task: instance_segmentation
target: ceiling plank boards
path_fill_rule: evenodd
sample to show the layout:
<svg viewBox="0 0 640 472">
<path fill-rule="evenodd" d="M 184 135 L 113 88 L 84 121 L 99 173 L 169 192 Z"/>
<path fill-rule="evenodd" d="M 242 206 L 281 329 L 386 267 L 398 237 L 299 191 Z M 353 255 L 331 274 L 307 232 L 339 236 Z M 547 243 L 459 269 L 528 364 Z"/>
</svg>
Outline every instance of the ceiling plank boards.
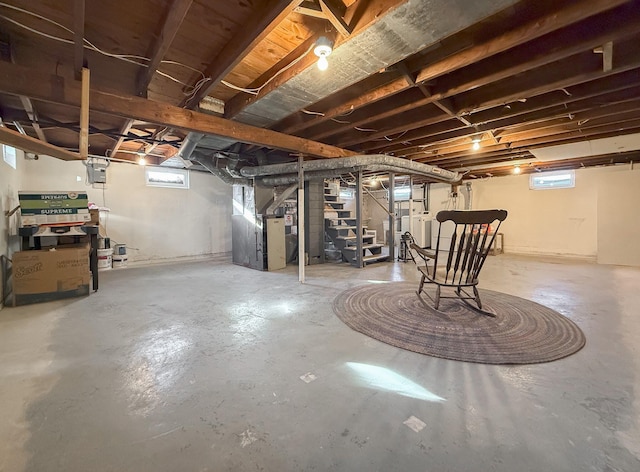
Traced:
<svg viewBox="0 0 640 472">
<path fill-rule="evenodd" d="M 138 95 L 146 97 L 147 89 L 154 75 L 161 63 L 172 43 L 191 5 L 193 0 L 174 0 L 166 9 L 159 36 L 150 46 L 147 56 L 150 60 L 147 67 L 140 70 L 137 78 L 136 91 Z M 120 135 L 110 153 L 112 157 L 119 151 L 133 125 L 133 120 L 127 120 L 123 125 L 119 133 Z"/>
<path fill-rule="evenodd" d="M 160 65 L 170 47 L 190 8 L 193 0 L 174 0 L 167 6 L 158 37 L 150 46 L 147 56 L 150 60 L 147 67 L 142 69 L 138 75 L 137 84 L 137 91 L 138 95 L 146 94 L 146 90 L 150 83 L 153 76 Z"/>
<path fill-rule="evenodd" d="M 195 108 L 199 103 L 250 51 L 255 45 L 267 36 L 271 30 L 277 26 L 280 22 L 300 4 L 302 0 L 270 0 L 261 8 L 256 10 L 241 30 L 240 34 L 233 38 L 210 62 L 204 72 L 205 77 L 209 78 L 208 82 L 203 86 L 191 97 L 183 101 L 182 105 L 187 108 Z"/>
<path fill-rule="evenodd" d="M 244 94 L 238 94 L 228 101 L 226 105 L 225 115 L 229 118 L 235 117 L 247 106 L 268 94 L 287 81 L 290 80 L 315 63 L 315 56 L 303 59 L 290 68 L 280 74 L 277 80 L 272 81 L 261 89 L 259 95 L 252 95 L 248 97 Z M 365 29 L 373 23 L 377 21 L 380 15 L 402 4 L 406 3 L 407 0 L 368 0 L 366 10 L 362 11 L 360 2 L 356 2 L 346 9 L 344 18 L 353 28 L 353 34 Z M 324 34 L 334 41 L 334 50 L 340 45 L 344 38 L 336 38 L 329 33 Z"/>
</svg>

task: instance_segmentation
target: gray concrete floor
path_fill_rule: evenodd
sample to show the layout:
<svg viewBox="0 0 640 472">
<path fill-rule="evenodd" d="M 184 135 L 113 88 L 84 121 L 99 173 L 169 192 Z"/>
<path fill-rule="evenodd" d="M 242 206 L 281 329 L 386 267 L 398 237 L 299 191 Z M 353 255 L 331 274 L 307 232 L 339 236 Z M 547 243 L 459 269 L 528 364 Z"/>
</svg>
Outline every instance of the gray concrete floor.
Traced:
<svg viewBox="0 0 640 472">
<path fill-rule="evenodd" d="M 341 290 L 371 281 L 418 280 L 413 263 L 382 263 L 362 270 L 329 264 L 307 268 L 307 284 L 298 284 L 296 266 L 268 274 L 224 263 L 201 262 L 126 269 L 101 273 L 101 290 L 86 298 L 0 310 L 0 471 L 327 471 L 640 471 L 639 391 L 640 269 L 502 255 L 488 259 L 480 287 L 514 294 L 546 305 L 573 319 L 585 332 L 588 345 L 574 356 L 547 364 L 520 366 L 491 366 L 450 361 L 403 351 L 350 330 L 332 313 L 331 302 Z M 413 415 L 427 425 L 417 433 L 403 423 Z M 317 378 L 308 384 L 299 378 L 309 372 Z M 410 393 L 427 389 L 434 397 Z"/>
</svg>

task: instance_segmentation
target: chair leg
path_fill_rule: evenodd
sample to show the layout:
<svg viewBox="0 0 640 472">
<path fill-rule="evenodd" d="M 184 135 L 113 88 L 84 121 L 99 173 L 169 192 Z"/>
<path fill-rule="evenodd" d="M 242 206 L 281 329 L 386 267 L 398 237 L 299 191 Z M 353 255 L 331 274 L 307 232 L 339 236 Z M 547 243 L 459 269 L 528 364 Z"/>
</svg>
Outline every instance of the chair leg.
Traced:
<svg viewBox="0 0 640 472">
<path fill-rule="evenodd" d="M 482 309 L 482 303 L 480 298 L 479 293 L 475 285 L 472 287 L 474 292 L 475 300 L 477 304 L 479 309 Z"/>
<path fill-rule="evenodd" d="M 440 297 L 440 293 L 441 287 L 438 285 L 437 285 L 435 297 L 434 302 L 434 306 L 436 310 L 439 308 Z"/>
<path fill-rule="evenodd" d="M 420 282 L 418 292 L 417 291 L 418 295 L 421 293 L 423 288 L 425 279 L 425 275 L 422 275 Z"/>
</svg>

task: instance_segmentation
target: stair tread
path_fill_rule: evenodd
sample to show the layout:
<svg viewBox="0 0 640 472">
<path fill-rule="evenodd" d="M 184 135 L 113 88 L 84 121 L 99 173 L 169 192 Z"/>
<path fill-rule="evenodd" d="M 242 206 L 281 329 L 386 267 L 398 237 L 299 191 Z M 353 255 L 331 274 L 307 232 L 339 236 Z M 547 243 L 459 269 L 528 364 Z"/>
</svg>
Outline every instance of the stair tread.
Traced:
<svg viewBox="0 0 640 472">
<path fill-rule="evenodd" d="M 362 245 L 362 249 L 371 249 L 380 248 L 386 246 L 383 244 L 376 243 L 372 244 L 364 244 Z M 349 250 L 357 250 L 357 246 L 355 245 L 350 245 L 352 246 L 347 246 L 342 249 Z"/>
<path fill-rule="evenodd" d="M 357 226 L 345 225 L 334 225 L 327 227 L 330 229 L 343 229 L 341 230 L 350 229 L 357 229 Z"/>
<path fill-rule="evenodd" d="M 362 259 L 363 263 L 370 263 L 379 261 L 383 261 L 388 259 L 388 255 L 374 255 L 372 256 L 364 256 Z M 357 258 L 353 257 L 355 258 L 351 259 L 351 264 L 357 266 Z"/>
</svg>

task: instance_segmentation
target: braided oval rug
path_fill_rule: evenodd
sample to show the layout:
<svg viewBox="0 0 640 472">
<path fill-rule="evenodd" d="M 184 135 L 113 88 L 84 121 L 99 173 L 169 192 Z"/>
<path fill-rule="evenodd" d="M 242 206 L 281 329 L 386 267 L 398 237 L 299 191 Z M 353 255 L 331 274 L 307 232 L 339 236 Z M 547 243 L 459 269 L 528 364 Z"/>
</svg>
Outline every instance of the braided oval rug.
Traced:
<svg viewBox="0 0 640 472">
<path fill-rule="evenodd" d="M 496 315 L 492 318 L 471 308 L 459 299 L 441 299 L 439 310 L 434 309 L 430 300 L 423 294 L 420 299 L 416 294 L 417 284 L 399 283 L 366 285 L 348 289 L 337 296 L 333 303 L 333 310 L 342 321 L 354 330 L 393 346 L 420 353 L 453 360 L 491 364 L 527 364 L 547 362 L 566 357 L 580 350 L 585 344 L 585 336 L 576 324 L 558 312 L 532 301 L 494 291 L 480 290 L 483 309 Z M 433 287 L 426 286 L 426 290 L 433 292 Z M 443 295 L 453 294 L 444 289 Z"/>
</svg>

